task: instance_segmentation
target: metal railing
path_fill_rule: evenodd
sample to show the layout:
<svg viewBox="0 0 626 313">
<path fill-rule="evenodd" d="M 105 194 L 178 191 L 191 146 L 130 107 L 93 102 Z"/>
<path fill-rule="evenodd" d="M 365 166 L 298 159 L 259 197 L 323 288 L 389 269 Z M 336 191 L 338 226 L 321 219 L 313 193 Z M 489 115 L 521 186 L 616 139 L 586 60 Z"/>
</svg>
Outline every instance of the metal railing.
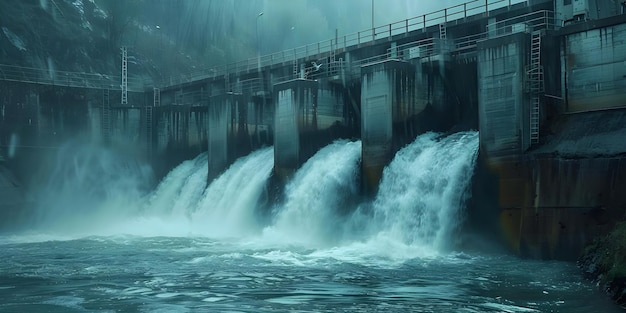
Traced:
<svg viewBox="0 0 626 313">
<path fill-rule="evenodd" d="M 351 71 L 352 75 L 358 75 L 360 67 L 366 64 L 394 59 L 403 60 L 420 59 L 427 58 L 450 52 L 466 52 L 473 51 L 479 42 L 489 39 L 512 34 L 518 32 L 522 32 L 531 33 L 538 30 L 553 30 L 559 28 L 560 23 L 554 16 L 554 12 L 546 10 L 541 10 L 511 18 L 494 23 L 488 24 L 486 32 L 449 40 L 437 38 L 428 38 L 421 40 L 408 43 L 387 49 L 386 53 L 363 59 L 353 62 Z"/>
<path fill-rule="evenodd" d="M 46 69 L 42 69 L 0 64 L 0 81 L 10 81 L 49 85 L 71 87 L 102 89 L 121 90 L 121 78 L 118 76 L 114 76 L 102 74 L 61 71 L 50 71 Z M 147 85 L 145 81 L 138 79 L 128 78 L 128 91 L 143 92 Z"/>
<path fill-rule="evenodd" d="M 538 30 L 554 30 L 559 28 L 561 23 L 556 19 L 553 11 L 543 10 L 533 12 L 492 23 L 487 25 L 487 34 L 489 38 L 493 38 L 507 35 L 518 32 L 524 32 L 531 33 Z"/>
<path fill-rule="evenodd" d="M 332 50 L 343 52 L 349 48 L 354 47 L 377 40 L 389 39 L 393 36 L 405 34 L 415 31 L 424 30 L 428 27 L 444 23 L 464 21 L 470 17 L 480 15 L 488 16 L 491 10 L 507 7 L 519 3 L 528 4 L 524 1 L 522 2 L 511 0 L 474 0 L 419 16 L 353 33 L 339 37 L 252 58 L 214 67 L 191 73 L 172 77 L 160 83 L 166 85 L 174 85 L 206 78 L 214 78 L 229 74 L 257 71 L 264 67 L 275 65 L 300 59 L 308 59 L 315 56 L 321 59 Z"/>
<path fill-rule="evenodd" d="M 170 86 L 194 81 L 206 78 L 215 78 L 237 73 L 257 71 L 261 68 L 302 59 L 323 58 L 330 55 L 331 51 L 342 52 L 376 40 L 391 39 L 392 36 L 400 35 L 415 31 L 424 31 L 426 27 L 447 23 L 464 21 L 473 16 L 481 15 L 488 16 L 490 10 L 507 7 L 513 4 L 514 0 L 475 0 L 430 13 L 343 36 L 274 53 L 211 68 L 183 75 L 174 76 L 160 82 L 159 86 Z M 0 80 L 73 87 L 121 90 L 121 77 L 103 74 L 57 71 L 0 64 Z M 487 32 L 459 38 L 453 40 L 453 51 L 461 51 L 474 48 L 478 41 L 495 36 L 501 36 L 517 31 L 524 31 L 520 27 L 530 27 L 529 31 L 541 28 L 555 29 L 558 25 L 551 11 L 537 11 L 488 25 Z M 392 58 L 409 59 L 416 55 L 423 57 L 432 55 L 443 47 L 441 41 L 431 38 L 414 42 L 387 50 L 387 53 L 353 62 L 352 67 Z M 129 78 L 128 87 L 130 91 L 142 91 L 153 86 L 152 82 Z M 334 71 L 344 70 L 345 62 L 334 64 Z M 284 80 L 293 79 L 293 76 L 287 76 Z"/>
</svg>

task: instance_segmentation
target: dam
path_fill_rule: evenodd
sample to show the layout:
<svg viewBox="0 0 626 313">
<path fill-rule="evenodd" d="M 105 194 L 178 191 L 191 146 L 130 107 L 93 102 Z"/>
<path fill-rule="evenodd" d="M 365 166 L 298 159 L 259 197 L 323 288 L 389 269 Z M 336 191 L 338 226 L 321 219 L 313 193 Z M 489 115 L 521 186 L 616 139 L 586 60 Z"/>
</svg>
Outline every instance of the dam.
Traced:
<svg viewBox="0 0 626 313">
<path fill-rule="evenodd" d="M 539 258 L 574 258 L 590 239 L 609 230 L 613 221 L 622 216 L 626 198 L 619 192 L 626 187 L 624 127 L 626 90 L 626 14 L 620 1 L 534 0 L 514 4 L 507 0 L 476 0 L 409 19 L 347 35 L 214 68 L 151 82 L 128 80 L 128 51 L 121 46 L 121 76 L 67 72 L 0 65 L 1 157 L 17 171 L 27 172 L 40 155 L 59 148 L 66 139 L 80 135 L 117 150 L 131 151 L 134 157 L 151 163 L 158 177 L 164 177 L 176 164 L 206 152 L 206 184 L 218 178 L 236 160 L 264 147 L 273 146 L 272 179 L 283 185 L 295 178 L 298 170 L 321 149 L 338 139 L 360 140 L 359 193 L 369 198 L 377 194 L 386 169 L 398 151 L 426 132 L 451 134 L 469 130 L 479 131 L 479 154 L 472 186 L 468 222 L 491 235 L 495 234 L 518 254 Z M 2 195 L 12 194 L 15 185 L 9 182 L 0 187 Z"/>
</svg>

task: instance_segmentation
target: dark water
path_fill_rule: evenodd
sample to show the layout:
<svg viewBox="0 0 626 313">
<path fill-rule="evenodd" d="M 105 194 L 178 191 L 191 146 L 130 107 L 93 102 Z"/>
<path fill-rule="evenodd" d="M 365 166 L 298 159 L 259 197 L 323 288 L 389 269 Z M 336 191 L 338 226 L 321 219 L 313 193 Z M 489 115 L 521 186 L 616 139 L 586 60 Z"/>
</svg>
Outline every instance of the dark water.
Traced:
<svg viewBox="0 0 626 313">
<path fill-rule="evenodd" d="M 257 242 L 241 242 L 215 241 L 204 238 L 140 237 L 117 236 L 58 241 L 23 242 L 45 238 L 4 237 L 0 246 L 0 311 L 7 312 L 337 312 L 621 312 L 596 287 L 582 278 L 577 268 L 571 263 L 522 260 L 510 256 L 451 253 L 403 259 L 413 251 L 380 251 L 385 245 L 374 246 L 370 243 L 356 243 L 342 247 L 308 250 L 291 247 L 265 247 Z"/>
</svg>

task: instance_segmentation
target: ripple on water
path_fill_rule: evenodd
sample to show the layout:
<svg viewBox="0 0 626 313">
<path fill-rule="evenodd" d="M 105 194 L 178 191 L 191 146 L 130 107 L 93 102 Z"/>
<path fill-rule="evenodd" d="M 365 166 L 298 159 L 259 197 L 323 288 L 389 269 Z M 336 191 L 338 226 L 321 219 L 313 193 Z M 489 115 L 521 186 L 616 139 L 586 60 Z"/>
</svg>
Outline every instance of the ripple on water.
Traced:
<svg viewBox="0 0 626 313">
<path fill-rule="evenodd" d="M 541 312 L 537 310 L 530 308 L 519 306 L 511 305 L 496 303 L 486 303 L 482 305 L 482 306 L 486 308 L 493 309 L 497 310 L 498 312 L 511 313 L 516 313 L 537 312 Z"/>
<path fill-rule="evenodd" d="M 83 306 L 81 305 L 85 302 L 84 298 L 71 296 L 58 296 L 51 299 L 43 301 L 42 303 L 45 304 L 65 307 L 75 309 L 84 310 Z"/>
</svg>

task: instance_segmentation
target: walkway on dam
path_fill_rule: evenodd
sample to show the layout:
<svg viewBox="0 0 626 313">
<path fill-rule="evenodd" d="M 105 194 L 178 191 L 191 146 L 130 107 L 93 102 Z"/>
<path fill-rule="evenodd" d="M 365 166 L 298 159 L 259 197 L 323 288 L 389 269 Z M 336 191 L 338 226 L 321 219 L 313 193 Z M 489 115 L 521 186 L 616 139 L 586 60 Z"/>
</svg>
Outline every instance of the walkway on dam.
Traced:
<svg viewBox="0 0 626 313">
<path fill-rule="evenodd" d="M 275 82 L 281 82 L 299 78 L 307 78 L 308 73 L 314 73 L 315 65 L 305 68 L 303 72 L 299 67 L 299 61 L 313 61 L 330 57 L 332 64 L 325 64 L 325 73 L 335 75 L 344 70 L 357 75 L 359 71 L 351 71 L 365 64 L 392 59 L 407 59 L 429 57 L 443 53 L 464 53 L 474 51 L 478 41 L 518 32 L 530 32 L 540 29 L 550 29 L 557 25 L 552 11 L 538 11 L 489 24 L 485 32 L 459 38 L 447 38 L 446 27 L 489 16 L 496 10 L 508 10 L 529 5 L 527 1 L 517 3 L 513 0 L 475 0 L 408 19 L 335 38 L 295 48 L 215 67 L 184 75 L 173 76 L 162 82 L 156 83 L 130 78 L 128 82 L 128 91 L 140 92 L 155 87 L 164 88 L 205 79 L 229 78 L 241 73 L 254 72 L 264 68 L 292 63 L 294 68 L 293 75 L 277 78 Z M 120 75 L 59 71 L 0 64 L 0 81 L 9 81 L 80 88 L 122 90 Z M 363 48 L 377 43 L 422 33 L 432 26 L 439 26 L 439 38 L 429 38 L 390 48 L 386 53 L 363 59 L 354 60 L 350 64 L 350 69 L 346 68 L 345 60 L 333 58 L 335 55 L 353 49 Z M 254 84 L 254 82 L 238 82 L 242 84 Z"/>
</svg>

